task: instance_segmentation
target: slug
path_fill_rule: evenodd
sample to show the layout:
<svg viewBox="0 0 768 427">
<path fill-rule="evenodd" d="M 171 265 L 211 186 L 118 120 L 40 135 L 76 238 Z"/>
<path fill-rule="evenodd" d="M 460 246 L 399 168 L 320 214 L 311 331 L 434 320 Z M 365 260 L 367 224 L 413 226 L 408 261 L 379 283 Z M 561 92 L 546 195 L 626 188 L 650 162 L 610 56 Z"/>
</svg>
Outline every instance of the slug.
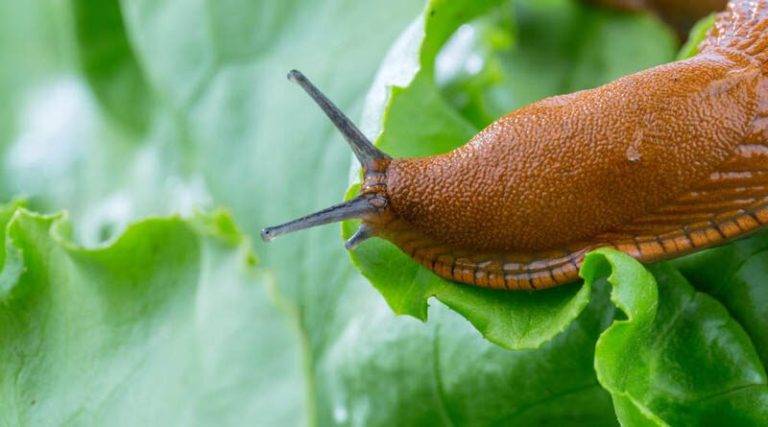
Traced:
<svg viewBox="0 0 768 427">
<path fill-rule="evenodd" d="M 304 88 L 346 138 L 364 171 L 360 194 L 352 200 L 287 223 L 261 230 L 264 241 L 288 232 L 352 218 L 362 219 L 362 225 L 345 245 L 350 250 L 371 236 L 383 237 L 443 278 L 471 285 L 504 290 L 541 290 L 577 280 L 579 267 L 586 253 L 599 247 L 611 246 L 649 264 L 731 241 L 768 224 L 768 50 L 768 0 L 733 0 L 717 20 L 695 57 L 636 73 L 595 89 L 545 99 L 515 111 L 488 126 L 466 144 L 449 153 L 421 158 L 392 158 L 379 150 L 302 74 L 293 70 L 288 77 Z"/>
</svg>

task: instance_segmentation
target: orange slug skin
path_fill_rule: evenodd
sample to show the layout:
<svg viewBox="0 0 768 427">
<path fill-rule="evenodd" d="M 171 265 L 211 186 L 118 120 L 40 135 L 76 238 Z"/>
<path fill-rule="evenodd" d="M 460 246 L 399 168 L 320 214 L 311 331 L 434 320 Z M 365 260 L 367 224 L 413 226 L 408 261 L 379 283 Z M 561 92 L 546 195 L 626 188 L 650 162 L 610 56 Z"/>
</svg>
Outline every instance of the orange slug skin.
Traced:
<svg viewBox="0 0 768 427">
<path fill-rule="evenodd" d="M 595 89 L 542 100 L 499 119 L 463 146 L 445 155 L 383 161 L 375 172 L 367 174 L 362 193 L 386 193 L 388 204 L 382 212 L 364 220 L 378 235 L 392 241 L 413 258 L 446 279 L 496 289 L 544 289 L 577 280 L 580 263 L 589 250 L 611 245 L 646 263 L 678 256 L 740 237 L 768 222 L 768 80 L 768 5 L 767 1 L 732 1 L 694 58 L 640 72 Z"/>
</svg>

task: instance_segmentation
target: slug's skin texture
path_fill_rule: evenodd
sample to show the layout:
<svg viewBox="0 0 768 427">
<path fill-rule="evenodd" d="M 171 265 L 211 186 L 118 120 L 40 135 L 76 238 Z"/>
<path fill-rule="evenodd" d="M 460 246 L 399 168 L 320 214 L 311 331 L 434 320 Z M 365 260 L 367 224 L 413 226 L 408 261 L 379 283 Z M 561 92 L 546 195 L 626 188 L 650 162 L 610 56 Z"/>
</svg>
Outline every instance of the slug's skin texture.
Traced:
<svg viewBox="0 0 768 427">
<path fill-rule="evenodd" d="M 720 164 L 729 158 L 748 131 L 756 110 L 756 90 L 760 77 L 759 70 L 719 55 L 706 54 L 689 61 L 664 66 L 633 75 L 597 89 L 544 100 L 516 111 L 491 125 L 462 147 L 446 155 L 429 158 L 395 160 L 390 164 L 387 183 L 393 209 L 407 222 L 448 244 L 478 250 L 527 252 L 544 250 L 584 240 L 628 222 L 663 205 L 671 195 L 679 194 L 701 181 Z"/>
<path fill-rule="evenodd" d="M 465 145 L 445 155 L 383 161 L 367 171 L 361 192 L 386 195 L 386 203 L 377 214 L 363 218 L 366 225 L 444 278 L 479 286 L 503 289 L 543 289 L 577 280 L 578 268 L 588 250 L 611 245 L 646 263 L 674 257 L 740 237 L 768 222 L 768 88 L 765 76 L 768 53 L 768 2 L 762 1 L 732 1 L 694 58 L 646 70 L 592 90 L 546 99 L 511 113 L 486 128 Z"/>
</svg>

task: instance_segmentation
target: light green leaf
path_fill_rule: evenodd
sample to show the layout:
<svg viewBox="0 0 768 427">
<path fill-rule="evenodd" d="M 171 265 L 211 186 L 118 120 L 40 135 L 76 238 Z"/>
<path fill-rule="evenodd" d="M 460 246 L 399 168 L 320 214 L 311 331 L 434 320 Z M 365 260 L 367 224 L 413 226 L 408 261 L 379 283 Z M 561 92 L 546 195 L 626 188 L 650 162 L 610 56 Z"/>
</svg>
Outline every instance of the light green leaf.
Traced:
<svg viewBox="0 0 768 427">
<path fill-rule="evenodd" d="M 0 72 L 0 146 L 3 150 L 0 189 L 6 200 L 19 193 L 29 195 L 31 207 L 52 212 L 65 207 L 71 212 L 75 241 L 96 245 L 118 235 L 136 217 L 173 212 L 189 214 L 199 206 L 228 205 L 253 237 L 262 227 L 339 201 L 346 186 L 350 153 L 324 117 L 304 95 L 285 80 L 287 70 L 301 67 L 346 108 L 359 111 L 362 97 L 387 46 L 422 7 L 408 0 L 393 1 L 320 3 L 307 1 L 143 2 L 40 1 L 0 4 L 0 57 L 5 65 Z M 291 413 L 295 419 L 314 418 L 314 402 L 301 396 L 313 381 L 313 359 L 322 353 L 342 312 L 336 305 L 354 271 L 338 242 L 338 230 L 331 227 L 278 241 L 269 248 L 257 242 L 256 249 L 275 276 L 289 310 L 302 323 L 300 332 L 276 328 L 274 333 L 263 333 L 259 344 L 286 355 L 286 360 L 304 359 L 292 368 L 263 371 L 264 380 L 297 381 L 300 367 L 307 366 L 306 384 L 295 385 L 296 395 L 268 408 L 279 414 Z M 283 314 L 264 301 L 259 313 L 278 322 Z M 299 340 L 307 344 L 307 352 L 284 343 Z M 233 416 L 249 408 L 232 408 Z M 262 372 L 255 361 L 253 370 Z"/>
<path fill-rule="evenodd" d="M 249 243 L 235 227 L 229 215 L 221 212 L 188 220 L 178 218 L 150 219 L 131 225 L 121 237 L 95 249 L 77 246 L 66 237 L 68 224 L 62 215 L 44 216 L 14 206 L 1 210 L 6 255 L 3 267 L 0 303 L 0 423 L 4 425 L 138 425 L 241 425 L 243 419 L 265 425 L 292 423 L 297 415 L 281 402 L 297 398 L 298 386 L 287 376 L 280 382 L 265 373 L 290 369 L 298 354 L 274 354 L 274 349 L 295 346 L 287 324 L 275 316 L 264 290 L 271 279 L 265 272 L 256 270 Z"/>
<path fill-rule="evenodd" d="M 92 22 L 119 22 L 121 18 L 117 2 L 99 3 L 99 7 L 42 0 L 7 6 L 5 13 L 0 14 L 0 40 L 8 30 L 10 41 L 0 51 L 14 78 L 0 82 L 3 98 L 11 101 L 13 106 L 0 120 L 7 120 L 11 125 L 0 130 L 3 166 L 0 170 L 0 192 L 7 200 L 19 194 L 29 196 L 31 206 L 43 211 L 55 211 L 64 207 L 70 211 L 78 241 L 91 244 L 99 243 L 120 232 L 132 219 L 150 214 L 191 213 L 195 208 L 209 205 L 210 195 L 200 174 L 191 170 L 183 136 L 184 132 L 170 111 L 154 104 L 156 100 L 147 87 L 127 46 L 128 40 L 120 25 L 95 26 Z"/>
</svg>

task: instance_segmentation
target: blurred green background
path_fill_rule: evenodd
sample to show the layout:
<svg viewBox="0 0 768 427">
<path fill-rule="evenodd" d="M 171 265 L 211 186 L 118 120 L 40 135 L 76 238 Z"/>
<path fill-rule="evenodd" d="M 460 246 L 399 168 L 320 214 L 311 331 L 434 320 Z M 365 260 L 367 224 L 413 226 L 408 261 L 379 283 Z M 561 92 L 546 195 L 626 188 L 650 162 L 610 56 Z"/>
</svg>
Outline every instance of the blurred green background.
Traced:
<svg viewBox="0 0 768 427">
<path fill-rule="evenodd" d="M 26 268 L 47 271 L 29 283 L 47 283 L 7 299 L 1 314 L 0 341 L 6 358 L 0 371 L 0 423 L 11 425 L 528 425 L 538 423 L 616 425 L 611 397 L 598 383 L 593 368 L 594 342 L 615 314 L 603 288 L 569 330 L 538 350 L 508 351 L 487 342 L 463 318 L 439 303 L 429 307 L 429 323 L 397 316 L 348 260 L 336 225 L 287 236 L 265 246 L 258 238 L 259 229 L 340 202 L 356 169 L 346 144 L 308 98 L 284 79 L 288 69 L 300 69 L 375 137 L 389 88 L 373 81 L 391 83 L 421 65 L 413 59 L 434 48 L 433 81 L 449 115 L 462 121 L 461 133 L 480 128 L 506 112 L 546 96 L 593 87 L 631 72 L 673 60 L 680 44 L 671 30 L 650 15 L 612 12 L 565 0 L 491 2 L 431 1 L 431 10 L 451 10 L 452 39 L 423 47 L 419 43 L 425 32 L 422 2 L 407 0 L 160 0 L 35 0 L 0 4 L 0 192 L 4 201 L 22 197 L 35 212 L 69 212 L 72 242 L 108 250 L 84 255 L 39 231 L 47 220 L 21 215 L 12 234 L 22 255 L 39 252 L 36 264 L 25 258 Z M 396 154 L 416 154 L 456 144 L 436 137 L 432 147 L 410 144 L 419 132 L 399 118 L 420 110 L 392 110 L 393 124 L 380 142 Z M 179 214 L 187 220 L 169 219 L 129 226 L 141 218 Z M 196 211 L 229 210 L 246 241 L 224 213 L 201 217 Z M 0 289 L 12 286 L 7 261 Z M 259 262 L 255 268 L 248 250 L 251 245 Z M 461 16 L 477 7 L 476 17 Z"/>
</svg>

